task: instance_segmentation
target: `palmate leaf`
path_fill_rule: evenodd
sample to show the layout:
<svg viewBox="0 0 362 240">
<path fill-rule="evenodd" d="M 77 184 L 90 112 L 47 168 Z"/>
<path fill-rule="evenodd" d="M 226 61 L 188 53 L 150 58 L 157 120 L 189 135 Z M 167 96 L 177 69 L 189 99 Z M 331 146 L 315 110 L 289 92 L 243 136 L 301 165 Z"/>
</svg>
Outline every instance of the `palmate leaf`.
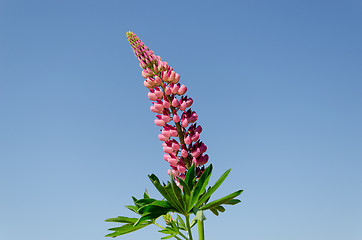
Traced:
<svg viewBox="0 0 362 240">
<path fill-rule="evenodd" d="M 140 224 L 136 226 L 133 226 L 133 224 L 129 223 L 130 224 L 126 224 L 120 227 L 113 228 L 107 229 L 115 232 L 106 235 L 106 237 L 113 237 L 113 238 L 118 236 L 133 232 L 143 228 L 153 223 L 151 222 L 146 222 L 141 224 Z"/>
</svg>

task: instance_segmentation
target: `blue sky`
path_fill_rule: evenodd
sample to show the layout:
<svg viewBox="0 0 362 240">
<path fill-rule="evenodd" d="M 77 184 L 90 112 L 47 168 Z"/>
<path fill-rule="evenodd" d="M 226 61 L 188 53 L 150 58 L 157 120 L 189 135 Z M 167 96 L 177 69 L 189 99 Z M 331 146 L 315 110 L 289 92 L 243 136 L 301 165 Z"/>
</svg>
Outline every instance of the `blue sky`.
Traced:
<svg viewBox="0 0 362 240">
<path fill-rule="evenodd" d="M 161 142 L 156 138 L 160 128 L 153 124 L 154 114 L 148 110 L 150 105 L 137 61 L 125 37 L 127 31 L 133 31 L 158 55 L 168 62 L 181 76 L 181 82 L 188 87 L 187 95 L 194 99 L 194 106 L 204 130 L 201 136 L 214 167 L 212 182 L 229 168 L 233 169 L 223 187 L 215 195 L 219 197 L 239 189 L 246 190 L 240 197 L 242 204 L 229 208 L 219 217 L 206 212 L 206 236 L 207 240 L 228 239 L 259 240 L 319 240 L 362 239 L 362 39 L 362 2 L 357 0 L 337 1 L 136 1 L 40 1 L 0 0 L 0 240 L 26 240 L 102 239 L 112 224 L 102 221 L 107 218 L 130 213 L 123 206 L 131 203 L 131 195 L 139 197 L 146 186 L 151 195 L 157 196 L 146 175 L 154 173 L 166 181 L 168 167 L 163 158 Z M 159 239 L 163 237 L 154 226 L 119 239 Z"/>
</svg>

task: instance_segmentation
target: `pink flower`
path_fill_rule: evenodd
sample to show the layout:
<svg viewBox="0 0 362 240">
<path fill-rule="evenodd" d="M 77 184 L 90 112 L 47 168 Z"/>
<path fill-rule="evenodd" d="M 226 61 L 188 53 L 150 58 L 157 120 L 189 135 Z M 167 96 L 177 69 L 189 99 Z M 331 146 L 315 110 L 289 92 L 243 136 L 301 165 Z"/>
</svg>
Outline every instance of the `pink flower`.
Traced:
<svg viewBox="0 0 362 240">
<path fill-rule="evenodd" d="M 188 88 L 184 85 L 180 86 L 182 87 L 179 87 L 177 94 L 180 95 L 182 95 L 186 93 L 187 89 Z"/>
<path fill-rule="evenodd" d="M 180 88 L 180 84 L 176 84 L 172 83 L 170 85 L 171 91 L 173 94 L 177 94 Z"/>
<path fill-rule="evenodd" d="M 171 90 L 169 86 L 166 86 L 165 89 L 165 93 L 166 95 L 170 95 L 171 94 Z"/>
<path fill-rule="evenodd" d="M 178 115 L 176 114 L 174 114 L 173 119 L 173 120 L 175 123 L 179 123 L 180 121 L 180 119 Z"/>
<path fill-rule="evenodd" d="M 154 123 L 158 126 L 163 126 L 167 123 L 163 120 L 162 121 L 162 116 L 160 115 L 156 115 L 157 119 L 154 120 Z"/>
<path fill-rule="evenodd" d="M 188 156 L 188 151 L 184 149 L 182 149 L 181 151 L 181 155 L 184 159 L 185 158 Z"/>
<path fill-rule="evenodd" d="M 153 89 L 150 89 L 151 92 L 148 93 L 148 97 L 151 101 L 155 101 L 157 98 L 156 94 L 155 94 Z"/>
<path fill-rule="evenodd" d="M 156 74 L 155 79 L 154 77 L 157 86 L 161 86 L 162 82 L 162 79 L 158 76 Z"/>
<path fill-rule="evenodd" d="M 154 73 L 151 69 L 147 68 L 143 70 L 142 75 L 144 78 L 153 77 L 154 75 Z"/>
<path fill-rule="evenodd" d="M 166 136 L 162 134 L 159 134 L 158 136 L 159 140 L 164 141 L 166 141 L 170 139 L 170 136 Z"/>
<path fill-rule="evenodd" d="M 188 121 L 185 117 L 182 121 L 181 126 L 185 128 L 188 126 Z"/>
<path fill-rule="evenodd" d="M 185 173 L 187 169 L 185 165 L 184 164 L 180 162 L 177 166 L 177 168 L 178 172 L 183 173 Z"/>
<path fill-rule="evenodd" d="M 162 104 L 164 104 L 162 105 L 166 108 L 170 108 L 171 104 L 167 99 L 164 99 Z"/>
<path fill-rule="evenodd" d="M 209 157 L 206 153 L 205 155 L 200 156 L 197 161 L 197 164 L 196 165 L 198 166 L 206 164 L 208 161 Z"/>
<path fill-rule="evenodd" d="M 153 88 L 155 86 L 156 82 L 151 78 L 147 78 L 144 82 L 144 86 L 148 88 Z"/>
<path fill-rule="evenodd" d="M 173 82 L 176 83 L 178 83 L 180 79 L 180 76 L 177 72 L 175 75 L 175 78 Z"/>
<path fill-rule="evenodd" d="M 176 166 L 174 167 L 178 166 L 178 163 L 179 161 L 176 155 L 170 154 L 167 160 L 168 162 L 168 164 L 169 162 L 171 166 Z"/>
<path fill-rule="evenodd" d="M 155 87 L 154 92 L 158 99 L 161 99 L 163 97 L 163 93 L 162 90 L 161 90 L 157 87 Z"/>
<path fill-rule="evenodd" d="M 186 133 L 185 136 L 184 140 L 185 144 L 190 145 L 192 141 L 190 136 Z"/>
<path fill-rule="evenodd" d="M 172 105 L 173 107 L 177 107 L 179 104 L 179 100 L 178 102 L 177 98 L 174 98 L 172 101 Z"/>
<path fill-rule="evenodd" d="M 153 102 L 153 108 L 151 108 L 151 111 L 155 112 L 160 113 L 162 112 L 164 108 L 162 102 L 159 100 L 155 101 L 157 102 Z M 152 110 L 153 109 L 155 110 Z"/>
<path fill-rule="evenodd" d="M 154 121 L 157 126 L 162 126 L 162 130 L 158 137 L 163 142 L 162 146 L 165 153 L 164 158 L 170 165 L 172 169 L 168 172 L 174 176 L 177 183 L 178 177 L 184 178 L 188 168 L 195 162 L 196 167 L 196 172 L 199 177 L 204 170 L 203 165 L 207 163 L 209 158 L 205 153 L 207 149 L 206 145 L 199 140 L 202 131 L 202 127 L 195 124 L 198 119 L 198 114 L 190 109 L 193 103 L 193 99 L 184 95 L 187 91 L 187 87 L 179 83 L 180 77 L 168 63 L 164 61 L 151 50 L 132 32 L 128 32 L 127 37 L 138 60 L 142 69 L 142 76 L 145 78 L 144 85 L 149 88 L 148 97 L 152 101 L 151 111 L 157 113 L 156 118 Z M 180 117 L 178 111 L 182 111 Z"/>
</svg>

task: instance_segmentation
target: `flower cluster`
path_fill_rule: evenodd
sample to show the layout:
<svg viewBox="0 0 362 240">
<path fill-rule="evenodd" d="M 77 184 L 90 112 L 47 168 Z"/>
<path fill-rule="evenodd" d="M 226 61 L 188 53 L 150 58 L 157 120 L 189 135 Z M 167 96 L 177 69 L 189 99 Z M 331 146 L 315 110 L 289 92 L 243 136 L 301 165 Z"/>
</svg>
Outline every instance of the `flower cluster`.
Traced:
<svg viewBox="0 0 362 240">
<path fill-rule="evenodd" d="M 198 138 L 202 131 L 202 127 L 196 124 L 198 117 L 197 113 L 190 108 L 193 103 L 193 99 L 184 95 L 187 90 L 187 86 L 179 84 L 180 77 L 167 62 L 161 60 L 161 56 L 157 56 L 132 32 L 127 32 L 127 38 L 130 43 L 135 54 L 140 62 L 140 66 L 143 70 L 142 75 L 145 79 L 144 84 L 149 90 L 148 97 L 152 102 L 150 109 L 152 112 L 157 113 L 154 123 L 162 128 L 161 132 L 158 137 L 163 143 L 164 159 L 170 164 L 171 168 L 167 173 L 174 175 L 176 182 L 178 177 L 184 179 L 186 171 L 195 163 L 197 176 L 200 176 L 204 169 L 203 165 L 207 163 L 209 157 L 205 153 L 207 149 L 206 145 Z"/>
</svg>

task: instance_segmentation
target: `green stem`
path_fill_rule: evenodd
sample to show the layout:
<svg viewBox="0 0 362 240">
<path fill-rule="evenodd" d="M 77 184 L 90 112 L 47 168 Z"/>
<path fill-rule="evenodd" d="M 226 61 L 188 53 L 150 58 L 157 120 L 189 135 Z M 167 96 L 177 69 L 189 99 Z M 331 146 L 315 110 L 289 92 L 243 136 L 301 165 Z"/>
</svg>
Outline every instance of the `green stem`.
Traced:
<svg viewBox="0 0 362 240">
<path fill-rule="evenodd" d="M 204 240 L 204 221 L 202 220 L 197 220 L 198 224 L 199 240 Z"/>
<path fill-rule="evenodd" d="M 155 221 L 154 224 L 164 230 L 165 230 L 165 228 L 157 223 Z"/>
<path fill-rule="evenodd" d="M 189 219 L 189 215 L 185 215 L 186 219 L 186 223 L 187 231 L 189 236 L 189 240 L 193 240 L 192 235 L 190 224 Z"/>
<path fill-rule="evenodd" d="M 183 240 L 182 239 L 176 236 L 173 237 L 177 239 L 179 240 Z"/>
<path fill-rule="evenodd" d="M 179 235 L 181 235 L 185 240 L 189 240 L 188 239 L 185 235 L 180 232 L 179 231 Z"/>
</svg>

